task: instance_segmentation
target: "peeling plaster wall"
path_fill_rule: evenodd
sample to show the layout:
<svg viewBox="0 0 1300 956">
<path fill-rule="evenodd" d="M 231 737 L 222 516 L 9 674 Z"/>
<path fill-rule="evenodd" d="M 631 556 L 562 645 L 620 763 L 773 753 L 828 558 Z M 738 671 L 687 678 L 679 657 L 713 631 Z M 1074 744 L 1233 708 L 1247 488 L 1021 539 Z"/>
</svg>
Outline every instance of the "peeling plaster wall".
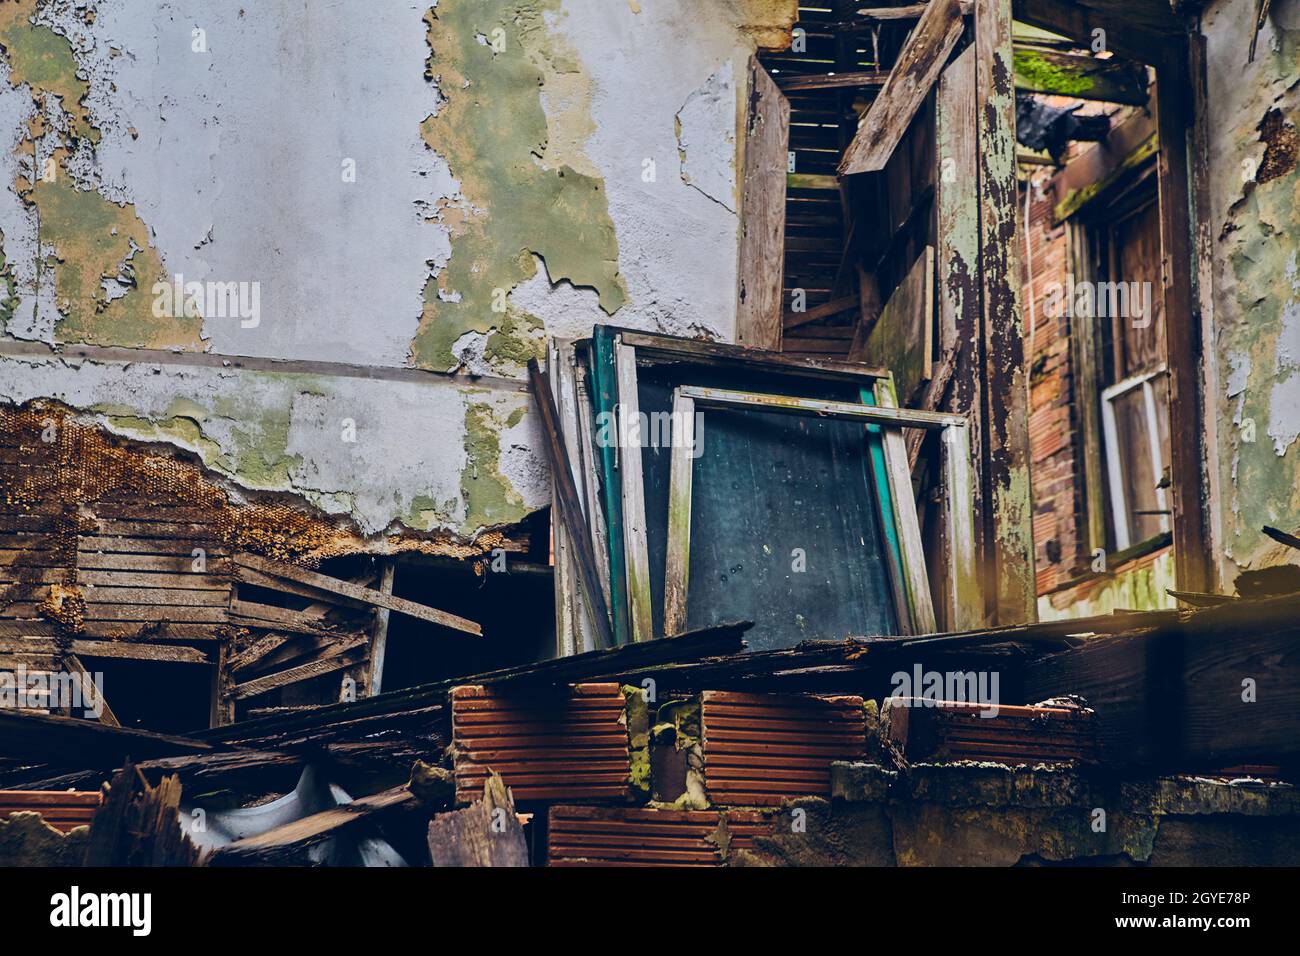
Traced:
<svg viewBox="0 0 1300 956">
<path fill-rule="evenodd" d="M 533 417 L 522 414 L 532 400 L 519 390 L 468 389 L 431 377 L 429 384 L 321 375 L 170 366 L 146 361 L 127 364 L 59 359 L 0 357 L 0 401 L 16 405 L 47 397 L 77 409 L 113 433 L 142 441 L 165 442 L 196 454 L 208 468 L 248 490 L 294 492 L 326 513 L 351 517 L 365 534 L 378 534 L 397 521 L 419 531 L 452 531 L 468 538 L 483 529 L 515 522 L 550 501 L 548 478 L 536 470 L 540 441 Z"/>
<path fill-rule="evenodd" d="M 465 533 L 517 520 L 549 501 L 549 482 L 524 393 L 499 380 L 523 380 L 527 359 L 541 355 L 545 334 L 584 335 L 598 322 L 724 339 L 733 338 L 737 235 L 736 135 L 745 62 L 757 44 L 783 44 L 796 13 L 794 0 L 703 0 L 686 15 L 674 0 L 429 0 L 375 4 L 362 0 L 275 0 L 231 6 L 195 0 L 15 0 L 0 6 L 0 350 L 0 400 L 58 398 L 122 434 L 186 447 L 238 486 L 293 491 L 330 514 L 347 514 L 369 533 L 400 525 Z M 497 384 L 429 376 L 429 383 L 315 375 L 32 356 L 32 343 L 161 349 L 494 376 Z M 236 314 L 221 314 L 214 283 L 245 284 Z M 358 443 L 338 440 L 345 419 L 356 423 Z M 174 311 L 158 307 L 183 276 Z"/>
<path fill-rule="evenodd" d="M 1255 5 L 1247 0 L 1221 0 L 1207 8 L 1202 25 L 1207 41 L 1210 155 L 1209 159 L 1210 229 L 1215 241 L 1213 340 L 1206 343 L 1211 372 L 1207 411 L 1217 425 L 1220 498 L 1215 517 L 1222 531 L 1223 553 L 1214 555 L 1227 588 L 1241 569 L 1295 561 L 1296 557 L 1260 534 L 1262 524 L 1300 531 L 1300 316 L 1300 173 L 1297 168 L 1300 91 L 1300 0 L 1277 0 L 1260 35 L 1254 64 L 1246 62 Z"/>
</svg>

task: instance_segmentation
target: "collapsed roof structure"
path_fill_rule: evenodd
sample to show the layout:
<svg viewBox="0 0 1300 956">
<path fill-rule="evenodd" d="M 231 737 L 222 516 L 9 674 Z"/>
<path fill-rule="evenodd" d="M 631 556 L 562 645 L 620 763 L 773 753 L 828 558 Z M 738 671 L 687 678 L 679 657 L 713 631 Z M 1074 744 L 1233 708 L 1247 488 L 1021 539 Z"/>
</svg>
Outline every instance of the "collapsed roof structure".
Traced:
<svg viewBox="0 0 1300 956">
<path fill-rule="evenodd" d="M 938 0 L 915 4 L 731 2 L 448 0 L 401 12 L 342 2 L 327 24 L 280 0 L 236 12 L 194 6 L 192 27 L 159 11 L 19 0 L 0 11 L 0 114 L 13 130 L 0 215 L 0 865 L 814 865 L 1294 863 L 1300 856 L 1300 806 L 1295 795 L 1300 697 L 1293 648 L 1300 604 L 1295 247 L 1295 13 L 1287 3 L 1052 0 Z"/>
</svg>

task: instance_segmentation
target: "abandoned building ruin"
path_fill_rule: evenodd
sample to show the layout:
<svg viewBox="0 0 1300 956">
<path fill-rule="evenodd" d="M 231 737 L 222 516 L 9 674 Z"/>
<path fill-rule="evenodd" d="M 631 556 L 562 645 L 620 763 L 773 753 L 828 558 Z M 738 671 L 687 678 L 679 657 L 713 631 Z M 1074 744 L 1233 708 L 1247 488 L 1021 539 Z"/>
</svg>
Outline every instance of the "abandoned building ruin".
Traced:
<svg viewBox="0 0 1300 956">
<path fill-rule="evenodd" d="M 0 866 L 624 866 L 1279 865 L 1300 863 L 1300 395 L 1300 0 L 427 0 L 426 4 L 10 0 L 0 10 L 0 519 Z"/>
</svg>

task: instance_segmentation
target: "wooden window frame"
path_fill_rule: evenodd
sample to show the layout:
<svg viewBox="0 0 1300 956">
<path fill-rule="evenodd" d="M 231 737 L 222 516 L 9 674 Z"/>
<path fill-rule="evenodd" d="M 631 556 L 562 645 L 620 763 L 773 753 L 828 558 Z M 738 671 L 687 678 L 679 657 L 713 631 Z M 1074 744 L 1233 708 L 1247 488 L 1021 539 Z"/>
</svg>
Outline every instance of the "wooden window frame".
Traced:
<svg viewBox="0 0 1300 956">
<path fill-rule="evenodd" d="M 1202 344 L 1212 342 L 1209 327 L 1213 312 L 1213 250 L 1209 228 L 1207 99 L 1204 37 L 1135 23 L 1106 33 L 1108 45 L 1116 54 L 1149 64 L 1156 72 L 1156 122 L 1159 141 L 1158 174 L 1166 329 L 1166 355 L 1170 392 L 1170 430 L 1171 502 L 1175 573 L 1178 589 L 1214 591 L 1219 543 L 1210 511 L 1217 486 L 1213 418 L 1205 409 L 1205 396 L 1213 394 L 1211 369 L 1202 360 Z M 1012 0 L 1017 20 L 1087 42 L 1095 29 L 1109 26 L 1100 12 L 1059 0 Z M 1168 20 L 1170 7 L 1149 3 L 1141 12 L 1149 18 Z"/>
<path fill-rule="evenodd" d="M 855 421 L 879 427 L 884 437 L 884 451 L 895 524 L 903 554 L 904 601 L 895 608 L 901 631 L 913 634 L 933 633 L 936 628 L 933 601 L 923 552 L 903 428 L 939 429 L 942 433 L 943 465 L 947 488 L 945 517 L 949 544 L 947 548 L 950 620 L 960 621 L 971 594 L 978 594 L 974 556 L 973 497 L 970 477 L 969 436 L 965 416 L 898 409 L 893 400 L 892 382 L 880 381 L 874 388 L 875 406 L 682 385 L 674 390 L 674 421 L 690 421 L 691 441 L 674 441 L 670 466 L 668 542 L 665 582 L 664 630 L 670 635 L 685 629 L 690 559 L 690 522 L 693 481 L 694 414 L 698 408 L 745 409 Z"/>
</svg>

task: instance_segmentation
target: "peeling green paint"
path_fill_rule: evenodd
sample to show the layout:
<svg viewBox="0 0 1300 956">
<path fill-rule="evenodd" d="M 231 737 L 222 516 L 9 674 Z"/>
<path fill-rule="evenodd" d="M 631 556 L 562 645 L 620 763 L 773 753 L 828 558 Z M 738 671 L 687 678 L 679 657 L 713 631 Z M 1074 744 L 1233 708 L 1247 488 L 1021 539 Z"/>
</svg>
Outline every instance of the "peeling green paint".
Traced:
<svg viewBox="0 0 1300 956">
<path fill-rule="evenodd" d="M 70 125 L 73 135 L 97 144 L 100 136 L 82 102 L 89 91 L 88 84 L 77 75 L 78 68 L 68 40 L 45 26 L 31 23 L 29 18 L 35 11 L 35 2 L 6 3 L 0 13 L 0 45 L 7 54 L 11 70 L 10 83 L 14 88 L 28 83 L 36 92 L 51 94 L 59 97 L 65 110 L 70 114 Z"/>
<path fill-rule="evenodd" d="M 498 319 L 509 291 L 536 273 L 535 255 L 544 259 L 550 279 L 596 290 L 606 313 L 615 313 L 626 300 L 626 288 L 618 270 L 618 245 L 602 181 L 564 165 L 547 165 L 548 127 L 541 96 L 548 61 L 563 57 L 542 18 L 559 12 L 559 0 L 444 0 L 426 16 L 430 56 L 427 70 L 446 102 L 421 125 L 425 144 L 445 159 L 460 182 L 462 201 L 442 205 L 437 216 L 451 230 L 452 254 L 445 268 L 426 282 L 421 323 L 412 344 L 412 361 L 422 367 L 449 369 L 458 364 L 451 347 L 467 332 L 490 333 L 488 355 L 514 363 L 521 350 L 536 350 L 527 322 L 504 322 Z"/>
<path fill-rule="evenodd" d="M 500 438 L 501 426 L 489 404 L 471 403 L 466 407 L 464 448 L 469 462 L 462 476 L 461 490 L 467 514 L 462 524 L 466 529 L 490 528 L 518 522 L 529 512 L 522 499 L 500 472 Z"/>
<path fill-rule="evenodd" d="M 530 314 L 510 306 L 506 311 L 503 321 L 489 337 L 483 355 L 494 367 L 503 370 L 523 370 L 531 358 L 541 359 L 545 352 L 545 341 L 544 326 L 541 320 Z"/>
<path fill-rule="evenodd" d="M 78 189 L 67 172 L 66 160 L 75 138 L 97 143 L 100 137 L 82 103 L 89 90 L 87 81 L 78 76 L 79 68 L 68 39 L 30 20 L 37 6 L 31 1 L 0 5 L 0 41 L 11 68 L 11 86 L 29 85 L 47 112 L 56 107 L 49 100 L 56 96 L 67 117 L 69 133 L 47 156 L 36 145 L 47 145 L 48 124 L 37 120 L 17 150 L 32 154 L 36 175 L 33 182 L 21 178 L 12 186 L 23 200 L 36 208 L 39 247 L 44 257 L 36 264 L 37 283 L 53 281 L 60 317 L 54 333 L 58 341 L 132 347 L 201 348 L 202 319 L 154 315 L 152 286 L 165 275 L 161 259 L 151 243 L 149 231 L 130 205 L 117 205 L 95 191 Z M 123 293 L 112 298 L 103 285 L 117 281 Z M 10 278 L 7 304 L 13 300 L 13 284 Z"/>
<path fill-rule="evenodd" d="M 14 312 L 16 297 L 16 285 L 11 266 L 6 255 L 4 234 L 0 230 L 0 335 L 5 332 Z"/>
<path fill-rule="evenodd" d="M 1236 568 L 1257 568 L 1291 561 L 1294 555 L 1261 534 L 1264 524 L 1300 532 L 1300 483 L 1296 479 L 1300 442 L 1295 441 L 1300 404 L 1300 273 L 1295 238 L 1300 232 L 1300 170 L 1295 165 L 1295 118 L 1300 109 L 1300 83 L 1294 69 L 1300 58 L 1300 32 L 1279 30 L 1273 44 L 1262 44 L 1251 72 L 1240 80 L 1251 93 L 1221 132 L 1220 163 L 1213 180 L 1226 215 L 1214 225 L 1218 232 L 1215 319 L 1222 393 L 1207 404 L 1207 414 L 1216 414 L 1221 519 L 1225 559 L 1223 589 L 1230 589 Z"/>
<path fill-rule="evenodd" d="M 115 205 L 97 192 L 78 190 L 61 170 L 54 181 L 37 180 L 29 196 L 39 212 L 39 231 L 42 247 L 52 247 L 55 255 L 40 262 L 40 273 L 53 275 L 61 317 L 56 333 L 60 341 L 135 347 L 199 347 L 202 318 L 154 314 L 152 287 L 165 274 L 160 258 L 151 245 L 146 227 L 132 207 Z M 121 276 L 127 283 L 127 294 L 111 300 L 103 287 L 104 281 Z"/>
</svg>

